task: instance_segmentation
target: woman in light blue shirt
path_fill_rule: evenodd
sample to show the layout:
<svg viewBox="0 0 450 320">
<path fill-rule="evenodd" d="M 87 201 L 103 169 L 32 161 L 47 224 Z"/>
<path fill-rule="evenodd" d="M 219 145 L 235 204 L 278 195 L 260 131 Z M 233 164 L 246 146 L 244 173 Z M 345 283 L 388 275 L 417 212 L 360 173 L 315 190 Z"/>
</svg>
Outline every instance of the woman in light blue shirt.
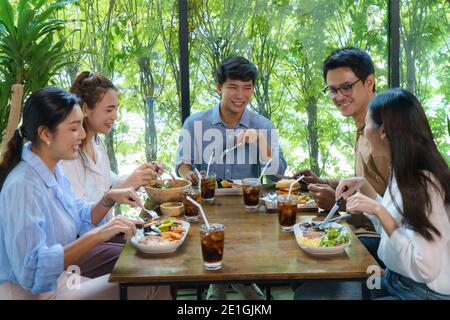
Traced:
<svg viewBox="0 0 450 320">
<path fill-rule="evenodd" d="M 127 241 L 136 233 L 136 222 L 119 217 L 106 223 L 105 215 L 116 202 L 137 206 L 142 205 L 134 189 L 112 189 L 106 192 L 98 203 L 87 203 L 76 197 L 59 164 L 60 160 L 77 158 L 81 141 L 86 136 L 82 124 L 83 116 L 76 96 L 54 87 L 48 87 L 33 93 L 27 100 L 24 107 L 22 126 L 16 130 L 10 142 L 0 166 L 0 299 L 74 299 L 112 299 L 118 296 L 117 287 L 107 283 L 107 275 L 91 280 L 82 278 L 78 290 L 70 290 L 69 279 L 64 271 L 69 267 L 73 267 L 82 256 L 98 243 L 108 240 L 121 232 Z M 136 292 L 138 298 L 170 298 L 168 287 L 150 287 Z M 30 141 L 24 144 L 25 139 Z"/>
</svg>

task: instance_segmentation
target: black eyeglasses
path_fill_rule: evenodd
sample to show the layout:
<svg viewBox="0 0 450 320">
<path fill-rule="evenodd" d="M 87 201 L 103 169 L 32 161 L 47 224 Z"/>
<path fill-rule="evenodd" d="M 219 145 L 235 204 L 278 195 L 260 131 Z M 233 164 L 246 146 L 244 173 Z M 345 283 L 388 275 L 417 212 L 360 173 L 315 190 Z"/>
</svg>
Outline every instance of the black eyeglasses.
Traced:
<svg viewBox="0 0 450 320">
<path fill-rule="evenodd" d="M 355 84 L 362 79 L 358 79 L 352 83 L 347 83 L 340 86 L 336 88 L 327 86 L 323 89 L 323 93 L 327 93 L 327 90 L 331 98 L 334 98 L 337 94 L 339 92 L 344 96 L 349 97 L 352 95 L 353 91 L 352 89 Z"/>
</svg>

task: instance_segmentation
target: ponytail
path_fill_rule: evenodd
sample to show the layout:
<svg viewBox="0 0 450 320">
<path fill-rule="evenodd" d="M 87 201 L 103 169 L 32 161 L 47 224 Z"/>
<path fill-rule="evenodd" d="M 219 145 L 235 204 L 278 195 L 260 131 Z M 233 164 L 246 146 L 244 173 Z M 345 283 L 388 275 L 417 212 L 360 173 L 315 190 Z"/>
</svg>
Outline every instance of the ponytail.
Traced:
<svg viewBox="0 0 450 320">
<path fill-rule="evenodd" d="M 6 151 L 0 164 L 0 192 L 2 188 L 7 176 L 17 165 L 21 160 L 22 149 L 24 140 L 23 130 L 19 126 L 15 131 L 13 136 L 9 142 L 8 142 Z"/>
</svg>

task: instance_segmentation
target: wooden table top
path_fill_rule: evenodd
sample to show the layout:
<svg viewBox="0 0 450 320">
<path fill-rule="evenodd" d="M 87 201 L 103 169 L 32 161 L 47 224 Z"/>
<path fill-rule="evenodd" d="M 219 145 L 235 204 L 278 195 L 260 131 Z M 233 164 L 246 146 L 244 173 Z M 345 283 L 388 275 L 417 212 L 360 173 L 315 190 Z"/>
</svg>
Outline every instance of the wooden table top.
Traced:
<svg viewBox="0 0 450 320">
<path fill-rule="evenodd" d="M 189 283 L 223 281 L 245 281 L 249 280 L 272 281 L 288 281 L 306 279 L 362 279 L 370 276 L 366 271 L 369 265 L 378 265 L 368 251 L 350 230 L 352 245 L 343 253 L 329 257 L 318 257 L 307 254 L 298 246 L 293 232 L 288 233 L 280 231 L 277 214 L 258 211 L 254 212 L 246 211 L 243 204 L 242 196 L 216 196 L 215 205 L 204 204 L 204 208 L 210 223 L 223 223 L 225 227 L 225 237 L 223 266 L 220 270 L 210 271 L 203 268 L 199 231 L 202 220 L 197 223 L 192 223 L 185 241 L 175 252 L 164 254 L 143 254 L 137 251 L 130 243 L 126 244 L 111 274 L 109 281 L 119 283 Z M 297 213 L 297 222 L 311 217 Z"/>
</svg>

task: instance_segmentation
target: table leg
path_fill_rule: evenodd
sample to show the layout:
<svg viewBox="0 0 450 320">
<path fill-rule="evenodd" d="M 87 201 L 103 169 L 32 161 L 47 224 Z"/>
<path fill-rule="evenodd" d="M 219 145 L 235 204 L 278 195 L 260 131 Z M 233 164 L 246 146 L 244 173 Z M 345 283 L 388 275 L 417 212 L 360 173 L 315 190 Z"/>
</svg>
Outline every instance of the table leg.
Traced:
<svg viewBox="0 0 450 320">
<path fill-rule="evenodd" d="M 370 300 L 370 295 L 371 297 L 370 291 L 367 286 L 367 279 L 362 279 L 361 285 L 362 291 L 362 300 Z"/>
<path fill-rule="evenodd" d="M 125 284 L 119 284 L 119 299 L 122 300 L 127 300 L 127 292 L 128 286 Z"/>
<path fill-rule="evenodd" d="M 271 294 L 271 290 L 270 286 L 266 286 L 265 290 L 266 296 L 266 300 L 271 300 L 272 298 Z"/>
<path fill-rule="evenodd" d="M 198 287 L 197 285 L 197 300 L 203 300 L 203 295 L 204 291 L 203 287 L 199 285 Z"/>
</svg>

